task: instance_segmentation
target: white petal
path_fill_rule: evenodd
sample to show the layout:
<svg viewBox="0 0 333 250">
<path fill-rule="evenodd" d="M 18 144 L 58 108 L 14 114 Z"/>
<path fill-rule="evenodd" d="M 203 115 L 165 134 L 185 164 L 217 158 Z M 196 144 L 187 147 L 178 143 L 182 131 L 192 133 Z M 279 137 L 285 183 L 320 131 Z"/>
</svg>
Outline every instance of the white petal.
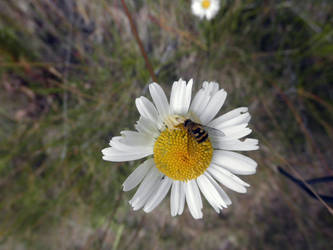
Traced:
<svg viewBox="0 0 333 250">
<path fill-rule="evenodd" d="M 127 178 L 123 184 L 123 191 L 128 191 L 136 187 L 143 179 L 154 164 L 154 163 L 153 159 L 148 159 L 137 167 Z"/>
<path fill-rule="evenodd" d="M 134 153 L 134 154 L 150 152 L 151 154 L 153 151 L 153 145 L 145 145 L 139 146 L 141 145 L 135 145 L 125 144 L 121 142 L 122 137 L 114 137 L 110 142 L 111 147 L 116 150 L 121 152 Z M 105 154 L 108 154 L 104 152 L 108 152 L 110 150 L 104 150 L 106 151 L 101 151 Z"/>
<path fill-rule="evenodd" d="M 213 137 L 211 141 L 214 149 L 232 150 L 237 151 L 249 151 L 256 150 L 259 148 L 258 144 L 258 140 L 256 139 L 249 138 L 244 140 L 245 141 L 241 141 L 237 139 L 229 139 L 226 137 Z"/>
<path fill-rule="evenodd" d="M 156 167 L 152 167 L 140 185 L 138 189 L 133 197 L 129 202 L 132 206 L 134 210 L 137 210 L 144 206 L 146 202 L 156 190 L 159 186 L 160 184 L 161 174 L 157 169 Z"/>
<path fill-rule="evenodd" d="M 139 152 L 135 152 L 121 151 L 117 150 L 112 147 L 110 147 L 102 150 L 103 156 L 103 160 L 117 162 L 130 161 L 140 159 L 150 155 L 154 153 L 153 152 L 152 149 L 146 149 L 146 151 L 143 150 L 138 153 Z"/>
<path fill-rule="evenodd" d="M 205 15 L 206 13 L 205 17 L 206 15 L 207 20 L 211 20 L 215 15 L 214 16 L 214 12 L 210 11 L 206 11 Z"/>
<path fill-rule="evenodd" d="M 151 138 L 155 138 L 158 137 L 159 133 L 159 131 L 156 125 L 158 125 L 157 124 L 148 119 L 141 116 L 140 118 L 135 125 L 135 127 L 139 133 L 151 136 Z"/>
<path fill-rule="evenodd" d="M 161 182 L 159 181 L 156 182 L 154 182 L 151 187 L 151 191 L 150 189 L 149 192 L 148 192 L 141 198 L 133 203 L 129 202 L 131 205 L 134 211 L 136 211 L 142 208 L 146 203 L 154 194 L 154 190 L 157 190 L 161 184 Z"/>
<path fill-rule="evenodd" d="M 181 115 L 185 115 L 188 111 L 191 99 L 191 92 L 192 88 L 193 80 L 190 80 L 188 84 L 186 86 L 186 82 L 181 79 L 177 82 L 174 82 L 171 92 L 170 103 L 170 108 L 172 113 Z"/>
<path fill-rule="evenodd" d="M 247 175 L 254 174 L 256 171 L 257 164 L 255 161 L 248 157 L 238 153 L 220 150 L 214 150 L 213 155 L 212 162 L 216 164 L 225 168 L 233 173 L 241 175 Z"/>
<path fill-rule="evenodd" d="M 171 190 L 170 205 L 171 214 L 172 216 L 176 216 L 178 212 L 179 203 L 180 191 L 179 191 L 181 183 L 178 181 L 173 181 Z"/>
<path fill-rule="evenodd" d="M 188 205 L 191 215 L 192 213 L 193 218 L 198 219 L 202 218 L 203 214 L 202 213 L 202 202 L 199 190 L 196 182 L 194 181 L 196 180 L 191 180 L 184 183 L 183 184 L 185 189 L 185 193 L 186 201 Z"/>
<path fill-rule="evenodd" d="M 227 207 L 226 203 L 225 203 L 220 195 L 208 178 L 205 174 L 209 174 L 207 173 L 204 174 L 197 178 L 197 182 L 199 187 L 201 191 L 204 195 L 207 200 L 215 210 L 219 213 L 220 209 L 221 211 L 223 207 Z"/>
<path fill-rule="evenodd" d="M 232 180 L 245 187 L 250 187 L 250 185 L 242 180 L 237 176 L 231 173 L 231 172 L 224 168 L 220 166 L 213 164 L 212 163 L 210 167 L 215 169 L 223 174 L 228 177 L 232 179 Z"/>
<path fill-rule="evenodd" d="M 193 79 L 190 79 L 187 84 L 186 87 L 186 92 L 184 102 L 184 109 L 183 111 L 185 115 L 188 111 L 190 106 L 192 94 Z"/>
<path fill-rule="evenodd" d="M 222 184 L 232 190 L 241 193 L 246 193 L 246 188 L 237 182 L 233 180 L 233 179 L 226 175 L 221 171 L 220 172 L 218 168 L 211 167 L 214 165 L 212 163 L 211 165 L 208 169 L 208 172 L 217 180 Z"/>
<path fill-rule="evenodd" d="M 219 1 L 213 1 L 215 0 L 211 1 L 211 5 L 210 6 L 208 10 L 207 8 L 206 15 L 207 20 L 209 20 L 213 18 L 214 16 L 215 18 L 215 16 L 219 10 Z"/>
<path fill-rule="evenodd" d="M 245 128 L 245 129 L 235 132 L 231 134 L 231 133 L 226 137 L 229 139 L 240 139 L 252 133 L 252 129 L 248 128 Z"/>
<path fill-rule="evenodd" d="M 178 215 L 181 215 L 183 213 L 185 204 L 185 191 L 183 183 L 180 183 L 179 188 L 179 193 L 180 191 L 179 198 L 178 211 Z"/>
<path fill-rule="evenodd" d="M 178 96 L 183 93 L 180 92 L 184 92 L 185 94 L 186 83 L 180 79 L 179 81 L 175 81 L 172 86 L 170 97 L 170 109 L 171 113 L 177 112 L 176 111 L 176 110 L 181 108 L 181 104 L 183 104 L 178 102 L 181 101 L 177 99 L 179 99 Z"/>
<path fill-rule="evenodd" d="M 227 127 L 239 125 L 245 123 L 247 124 L 250 120 L 251 119 L 251 115 L 249 113 L 245 113 L 240 115 L 239 116 L 224 122 L 219 124 L 218 126 L 215 126 L 219 129 L 227 128 Z"/>
<path fill-rule="evenodd" d="M 138 133 L 136 134 L 138 135 L 130 136 L 132 135 L 119 136 L 113 137 L 110 141 L 110 145 L 114 150 L 124 152 L 133 153 L 137 154 L 140 153 L 153 152 L 153 150 L 154 142 L 152 138 L 143 136 Z M 102 150 L 103 154 L 107 154 L 107 152 L 111 150 L 108 149 L 103 151 Z M 122 131 L 121 133 L 125 132 L 126 131 Z M 133 131 L 129 131 L 127 132 L 131 132 Z"/>
<path fill-rule="evenodd" d="M 219 84 L 215 82 L 209 82 L 205 81 L 204 83 L 203 81 L 203 88 L 209 96 L 213 96 L 219 89 Z"/>
<path fill-rule="evenodd" d="M 222 130 L 225 135 L 227 139 L 238 139 L 246 136 L 250 134 L 253 131 L 249 128 L 247 128 L 248 123 L 244 123 L 242 124 L 225 128 L 222 129 Z"/>
<path fill-rule="evenodd" d="M 198 1 L 192 1 L 191 10 L 192 8 L 192 13 L 195 15 L 200 16 L 198 17 L 202 18 L 204 17 L 204 13 L 202 7 L 201 8 L 201 3 Z"/>
<path fill-rule="evenodd" d="M 169 104 L 166 96 L 162 88 L 157 83 L 153 83 L 149 85 L 150 94 L 161 117 L 163 119 L 170 113 Z"/>
<path fill-rule="evenodd" d="M 166 176 L 165 176 L 163 180 L 161 180 L 161 183 L 159 187 L 154 193 L 150 199 L 149 199 L 144 207 L 144 211 L 147 213 L 151 212 L 154 208 L 158 206 L 163 199 L 164 199 L 168 192 L 172 183 L 172 180 Z"/>
<path fill-rule="evenodd" d="M 110 146 L 113 146 L 112 143 L 114 140 L 116 144 L 118 142 L 125 145 L 130 148 L 137 147 L 146 147 L 153 146 L 155 141 L 151 134 L 149 135 L 134 131 L 122 131 L 119 133 L 123 136 L 117 137 L 113 137 L 110 142 Z"/>
<path fill-rule="evenodd" d="M 245 113 L 248 112 L 248 108 L 246 107 L 242 107 L 235 109 L 228 112 L 211 121 L 208 125 L 209 126 L 215 128 L 218 126 L 222 125 L 224 123 Z"/>
<path fill-rule="evenodd" d="M 205 109 L 210 101 L 212 96 L 217 92 L 219 87 L 217 83 L 215 82 L 209 82 L 205 81 L 204 83 L 203 81 L 203 87 L 198 91 L 193 100 L 190 108 L 191 112 L 195 114 L 198 117 L 202 116 Z"/>
<path fill-rule="evenodd" d="M 173 216 L 180 215 L 183 213 L 185 202 L 185 194 L 184 187 L 181 181 L 175 181 L 177 180 L 173 181 L 171 190 L 170 205 L 171 215 Z"/>
<path fill-rule="evenodd" d="M 190 109 L 192 113 L 194 113 L 197 117 L 201 117 L 200 116 L 207 105 L 210 99 L 210 96 L 206 94 L 204 90 L 202 89 L 200 89 L 195 96 L 191 104 L 191 105 Z"/>
<path fill-rule="evenodd" d="M 217 182 L 211 177 L 207 171 L 206 170 L 205 174 L 208 178 L 210 181 L 214 186 L 220 195 L 227 206 L 232 204 L 232 203 L 229 197 L 223 190 Z"/>
<path fill-rule="evenodd" d="M 211 121 L 216 115 L 221 108 L 225 101 L 227 94 L 223 89 L 221 89 L 212 96 L 208 104 L 205 109 L 202 113 L 200 117 L 200 120 L 203 125 L 205 125 Z"/>
<path fill-rule="evenodd" d="M 148 98 L 141 96 L 143 97 L 136 98 L 136 105 L 138 110 L 141 115 L 142 116 L 152 121 L 153 122 L 157 123 L 158 119 L 158 113 L 155 107 L 152 102 L 147 99 Z"/>
</svg>

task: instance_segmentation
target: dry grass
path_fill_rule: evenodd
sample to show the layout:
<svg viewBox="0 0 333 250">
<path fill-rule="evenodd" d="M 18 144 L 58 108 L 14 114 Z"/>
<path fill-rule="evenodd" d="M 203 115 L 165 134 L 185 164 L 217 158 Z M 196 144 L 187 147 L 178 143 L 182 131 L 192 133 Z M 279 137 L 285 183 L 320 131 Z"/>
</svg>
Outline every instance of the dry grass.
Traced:
<svg viewBox="0 0 333 250">
<path fill-rule="evenodd" d="M 333 5 L 328 0 L 310 1 L 225 1 L 219 15 L 211 22 L 201 22 L 190 13 L 190 1 L 126 1 L 136 25 L 145 50 L 160 84 L 169 91 L 173 80 L 194 78 L 197 90 L 203 80 L 218 81 L 229 94 L 223 113 L 239 106 L 249 106 L 252 117 L 253 137 L 260 139 L 261 151 L 248 153 L 259 163 L 258 174 L 244 178 L 251 184 L 249 194 L 242 195 L 229 192 L 234 204 L 218 216 L 206 203 L 204 210 L 204 220 L 194 221 L 186 209 L 183 216 L 171 218 L 167 199 L 151 213 L 132 212 L 127 202 L 131 195 L 121 191 L 121 184 L 137 163 L 110 163 L 102 161 L 100 150 L 106 146 L 109 139 L 125 128 L 131 129 L 138 116 L 134 103 L 135 98 L 141 95 L 148 95 L 146 85 L 151 82 L 151 77 L 120 1 L 7 0 L 0 2 L 0 127 L 0 207 L 0 224 L 1 247 L 5 249 L 266 249 L 333 249 L 333 216 L 323 202 L 313 199 L 277 171 L 278 165 L 297 177 L 305 179 L 332 175 L 333 108 L 331 83 L 332 79 L 332 19 Z M 312 186 L 316 193 L 333 194 L 332 184 L 325 183 Z"/>
</svg>

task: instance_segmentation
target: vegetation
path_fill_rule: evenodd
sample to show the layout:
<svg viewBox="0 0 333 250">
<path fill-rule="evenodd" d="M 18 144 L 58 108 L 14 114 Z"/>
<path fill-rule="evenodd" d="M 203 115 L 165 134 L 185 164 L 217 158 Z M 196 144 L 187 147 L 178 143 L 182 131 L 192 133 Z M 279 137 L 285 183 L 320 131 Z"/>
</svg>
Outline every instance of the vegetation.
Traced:
<svg viewBox="0 0 333 250">
<path fill-rule="evenodd" d="M 112 0 L 91 1 L 83 0 L 5 0 L 0 2 L 0 177 L 0 248 L 7 249 L 268 249 L 333 249 L 333 216 L 326 204 L 310 197 L 298 186 L 277 171 L 278 165 L 299 179 L 307 179 L 332 175 L 333 105 L 332 71 L 333 55 L 333 3 L 328 0 L 280 1 L 224 0 L 218 16 L 211 21 L 201 21 L 191 14 L 189 0 L 172 1 L 130 0 L 126 1 L 159 83 L 168 91 L 174 80 L 194 78 L 196 90 L 204 80 L 219 82 L 229 94 L 223 112 L 239 106 L 249 106 L 252 117 L 253 137 L 260 139 L 260 151 L 249 153 L 259 164 L 257 175 L 245 177 L 251 185 L 250 192 L 245 195 L 228 192 L 234 204 L 218 216 L 208 205 L 204 205 L 204 220 L 194 221 L 186 209 L 184 215 L 174 218 L 170 216 L 169 201 L 165 201 L 150 214 L 132 211 L 128 203 L 132 193 L 121 192 L 121 184 L 138 163 L 110 163 L 102 160 L 100 150 L 107 146 L 109 139 L 124 129 L 132 129 L 138 115 L 135 105 L 135 98 L 141 95 L 149 96 L 147 86 L 152 80 L 120 1 Z M 322 183 L 311 187 L 320 194 L 333 194 L 332 184 Z"/>
</svg>

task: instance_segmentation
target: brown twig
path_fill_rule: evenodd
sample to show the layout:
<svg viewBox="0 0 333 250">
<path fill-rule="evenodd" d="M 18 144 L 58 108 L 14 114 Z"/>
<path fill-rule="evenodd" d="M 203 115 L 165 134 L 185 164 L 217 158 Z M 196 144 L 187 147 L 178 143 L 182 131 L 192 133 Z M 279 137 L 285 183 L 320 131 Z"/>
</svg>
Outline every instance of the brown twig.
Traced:
<svg viewBox="0 0 333 250">
<path fill-rule="evenodd" d="M 292 113 L 293 113 L 296 120 L 299 125 L 302 132 L 305 136 L 305 137 L 308 141 L 311 148 L 314 153 L 316 153 L 322 165 L 326 167 L 329 171 L 331 170 L 328 165 L 323 156 L 323 155 L 313 139 L 311 134 L 306 127 L 300 115 L 297 111 L 295 107 L 282 90 L 274 83 L 273 82 L 273 87 L 277 90 L 281 97 L 287 105 Z"/>
<path fill-rule="evenodd" d="M 153 70 L 153 68 L 146 53 L 142 42 L 138 34 L 137 30 L 130 12 L 124 0 L 121 0 L 124 10 L 129 20 L 132 32 L 139 46 L 141 52 L 143 56 L 148 70 L 150 74 L 153 81 L 157 83 L 157 79 Z"/>
<path fill-rule="evenodd" d="M 299 89 L 298 88 L 297 93 L 302 96 L 313 100 L 319 103 L 325 107 L 326 108 L 330 110 L 330 112 L 333 112 L 333 106 L 329 103 L 322 99 L 320 97 L 313 94 L 303 89 Z"/>
<path fill-rule="evenodd" d="M 328 211 L 332 216 L 333 214 L 333 208 L 328 205 L 319 195 L 313 188 L 312 186 L 308 184 L 302 176 L 296 169 L 296 168 L 291 165 L 284 157 L 280 155 L 272 145 L 266 140 L 264 140 L 264 137 L 261 137 L 260 141 L 264 141 L 263 144 L 269 148 L 270 152 L 280 160 L 282 164 L 288 168 L 293 174 L 296 177 L 307 187 L 307 189 L 311 191 L 316 198 L 316 199 L 320 201 L 320 202 Z"/>
</svg>

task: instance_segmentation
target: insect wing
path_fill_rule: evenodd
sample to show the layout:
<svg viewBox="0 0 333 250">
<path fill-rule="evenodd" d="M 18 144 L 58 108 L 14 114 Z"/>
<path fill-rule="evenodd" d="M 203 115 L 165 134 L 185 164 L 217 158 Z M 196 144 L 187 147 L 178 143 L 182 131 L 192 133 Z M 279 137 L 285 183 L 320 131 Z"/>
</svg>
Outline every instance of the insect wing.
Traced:
<svg viewBox="0 0 333 250">
<path fill-rule="evenodd" d="M 216 137 L 224 137 L 225 135 L 222 131 L 211 127 L 205 126 L 203 126 L 206 131 L 207 131 L 209 136 Z"/>
</svg>

